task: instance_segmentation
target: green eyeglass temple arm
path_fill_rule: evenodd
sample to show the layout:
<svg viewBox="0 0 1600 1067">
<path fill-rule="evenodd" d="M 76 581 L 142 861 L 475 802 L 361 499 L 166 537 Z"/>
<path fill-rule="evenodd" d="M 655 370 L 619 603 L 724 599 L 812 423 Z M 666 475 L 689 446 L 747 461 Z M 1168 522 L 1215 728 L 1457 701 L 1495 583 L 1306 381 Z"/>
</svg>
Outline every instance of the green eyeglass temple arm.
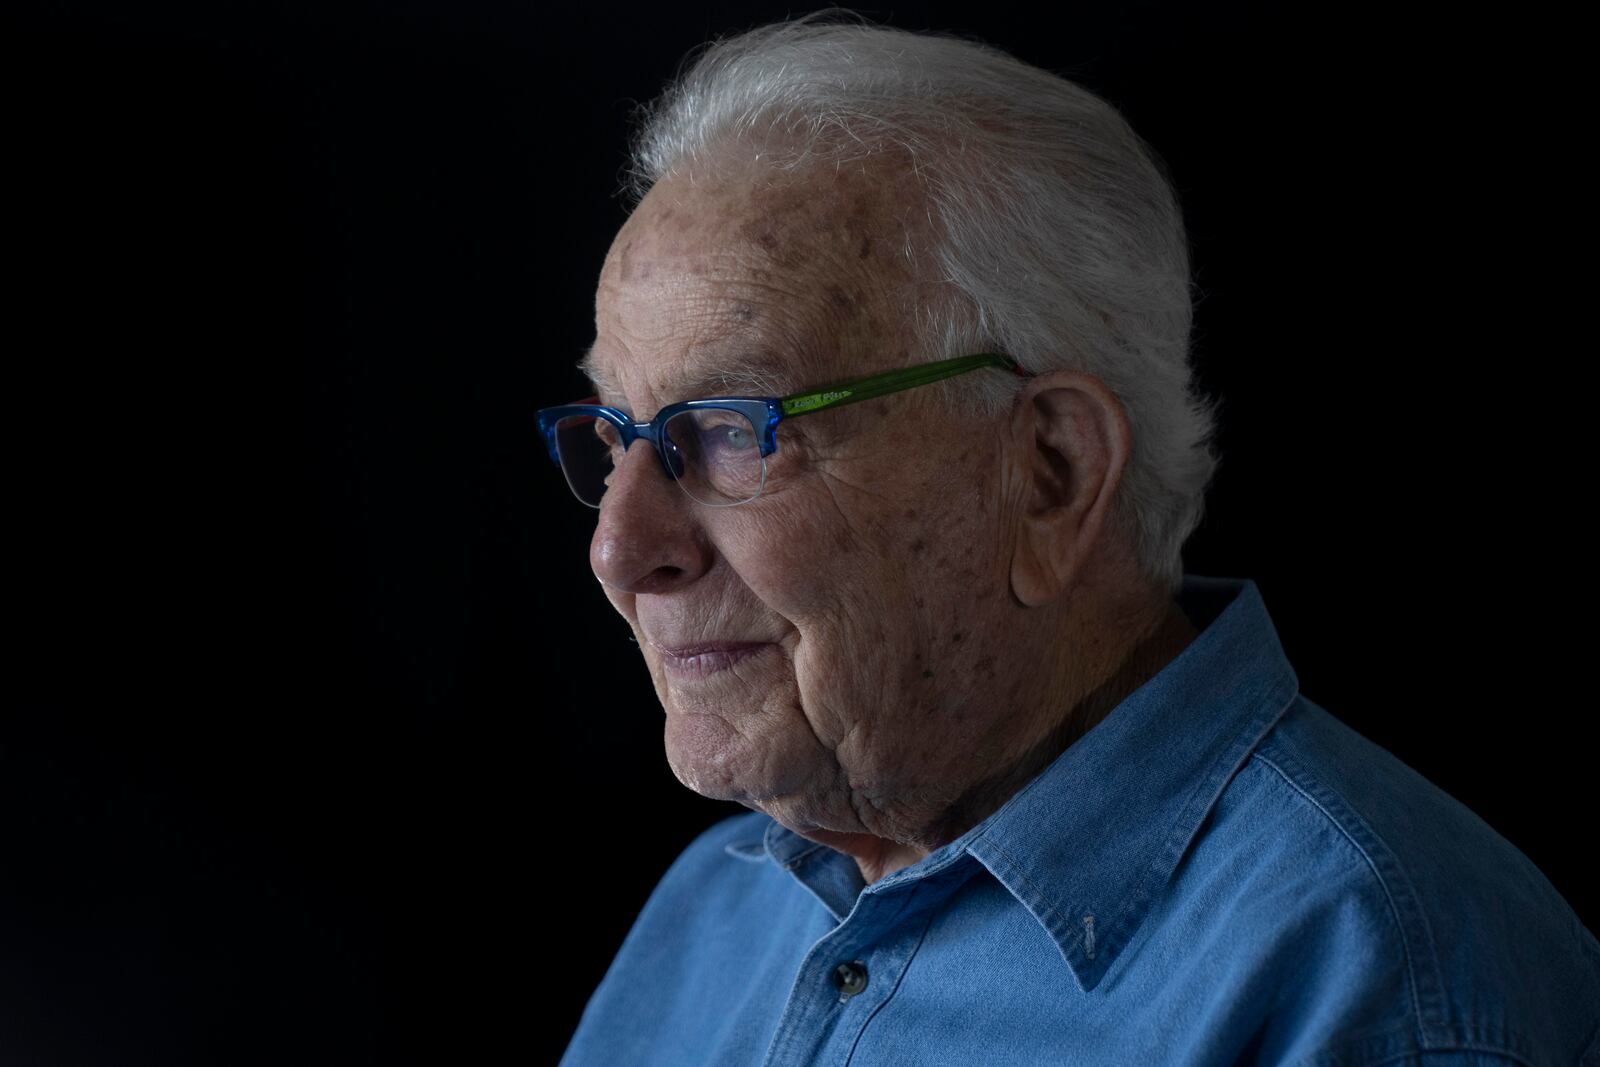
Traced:
<svg viewBox="0 0 1600 1067">
<path fill-rule="evenodd" d="M 908 389 L 985 367 L 993 366 L 1009 370 L 1024 378 L 1031 376 L 1010 357 L 1001 354 L 985 353 L 924 364 L 858 380 L 844 382 L 780 399 L 783 417 L 791 418 Z"/>
</svg>

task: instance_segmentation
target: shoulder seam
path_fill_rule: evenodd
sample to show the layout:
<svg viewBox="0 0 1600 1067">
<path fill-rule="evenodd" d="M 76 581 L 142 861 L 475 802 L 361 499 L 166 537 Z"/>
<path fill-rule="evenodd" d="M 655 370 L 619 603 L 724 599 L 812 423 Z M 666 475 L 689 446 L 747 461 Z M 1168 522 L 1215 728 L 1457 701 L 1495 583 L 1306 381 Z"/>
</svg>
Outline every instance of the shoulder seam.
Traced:
<svg viewBox="0 0 1600 1067">
<path fill-rule="evenodd" d="M 1330 825 L 1354 847 L 1373 874 L 1382 890 L 1406 958 L 1407 986 L 1412 998 L 1412 1006 L 1420 1028 L 1423 1018 L 1420 993 L 1418 989 L 1413 949 L 1391 888 L 1365 847 L 1329 812 L 1325 806 L 1296 782 L 1276 763 L 1258 749 L 1252 754 L 1279 776 L 1284 782 L 1315 808 Z M 1427 1045 L 1424 1037 L 1422 1043 Z"/>
</svg>

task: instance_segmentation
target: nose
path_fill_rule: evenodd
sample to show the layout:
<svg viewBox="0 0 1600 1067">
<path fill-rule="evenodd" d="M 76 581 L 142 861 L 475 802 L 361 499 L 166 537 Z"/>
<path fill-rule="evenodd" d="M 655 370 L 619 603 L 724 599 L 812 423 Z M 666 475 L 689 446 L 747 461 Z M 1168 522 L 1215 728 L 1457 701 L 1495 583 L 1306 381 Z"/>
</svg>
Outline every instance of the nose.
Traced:
<svg viewBox="0 0 1600 1067">
<path fill-rule="evenodd" d="M 590 552 L 591 567 L 598 579 L 611 590 L 632 593 L 662 593 L 693 581 L 712 566 L 712 550 L 699 524 L 694 503 L 663 469 L 659 455 L 651 443 L 639 438 L 629 448 L 613 471 L 601 504 Z"/>
</svg>

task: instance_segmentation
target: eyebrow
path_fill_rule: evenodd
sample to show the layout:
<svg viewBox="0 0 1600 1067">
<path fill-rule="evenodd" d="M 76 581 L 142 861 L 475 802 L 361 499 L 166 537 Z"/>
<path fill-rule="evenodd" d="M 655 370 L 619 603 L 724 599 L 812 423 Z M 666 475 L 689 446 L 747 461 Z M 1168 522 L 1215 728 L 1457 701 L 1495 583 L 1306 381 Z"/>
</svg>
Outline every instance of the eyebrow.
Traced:
<svg viewBox="0 0 1600 1067">
<path fill-rule="evenodd" d="M 788 386 L 789 371 L 775 366 L 772 356 L 751 354 L 740 360 L 696 369 L 668 380 L 668 393 L 688 400 L 716 395 L 751 395 L 781 397 L 792 391 Z M 621 392 L 598 364 L 592 345 L 575 365 L 594 385 L 597 395 L 618 398 Z"/>
</svg>

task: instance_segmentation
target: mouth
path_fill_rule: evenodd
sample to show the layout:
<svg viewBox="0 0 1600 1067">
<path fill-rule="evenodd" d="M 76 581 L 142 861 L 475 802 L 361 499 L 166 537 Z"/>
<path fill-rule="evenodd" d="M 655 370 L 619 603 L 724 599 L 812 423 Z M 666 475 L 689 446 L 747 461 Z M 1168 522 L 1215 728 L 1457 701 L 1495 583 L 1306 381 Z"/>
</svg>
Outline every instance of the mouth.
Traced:
<svg viewBox="0 0 1600 1067">
<path fill-rule="evenodd" d="M 675 649 L 659 648 L 666 670 L 675 676 L 685 678 L 704 678 L 727 670 L 737 663 L 744 661 L 776 646 L 769 643 L 718 643 Z"/>
</svg>

